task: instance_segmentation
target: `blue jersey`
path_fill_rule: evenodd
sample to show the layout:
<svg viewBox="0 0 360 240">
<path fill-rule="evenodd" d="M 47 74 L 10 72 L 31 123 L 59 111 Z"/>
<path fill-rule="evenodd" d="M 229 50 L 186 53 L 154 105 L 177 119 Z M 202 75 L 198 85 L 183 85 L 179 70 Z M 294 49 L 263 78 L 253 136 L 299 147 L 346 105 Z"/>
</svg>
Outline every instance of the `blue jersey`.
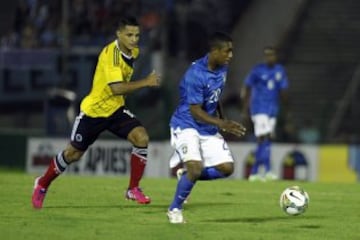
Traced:
<svg viewBox="0 0 360 240">
<path fill-rule="evenodd" d="M 175 129 L 178 128 L 182 129 L 191 128 L 196 129 L 200 135 L 213 135 L 217 133 L 218 129 L 216 126 L 195 120 L 190 111 L 190 105 L 201 105 L 203 110 L 211 115 L 215 117 L 219 99 L 224 87 L 226 79 L 227 67 L 225 66 L 213 71 L 208 69 L 208 56 L 206 56 L 192 63 L 192 64 L 188 69 L 180 83 L 179 89 L 180 93 L 180 102 L 172 116 L 170 123 L 170 126 Z"/>
<path fill-rule="evenodd" d="M 277 64 L 271 67 L 263 63 L 255 66 L 247 77 L 245 81 L 245 85 L 251 88 L 250 111 L 251 115 L 260 114 L 266 114 L 272 117 L 276 116 L 279 110 L 279 94 L 281 90 L 288 88 L 288 80 L 283 65 Z"/>
</svg>

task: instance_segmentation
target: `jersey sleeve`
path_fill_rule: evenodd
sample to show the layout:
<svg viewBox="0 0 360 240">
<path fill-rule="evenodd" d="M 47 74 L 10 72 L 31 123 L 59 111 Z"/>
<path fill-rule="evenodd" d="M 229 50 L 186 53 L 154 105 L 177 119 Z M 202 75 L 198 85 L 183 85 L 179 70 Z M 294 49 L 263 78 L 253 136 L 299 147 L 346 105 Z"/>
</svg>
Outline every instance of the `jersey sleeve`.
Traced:
<svg viewBox="0 0 360 240">
<path fill-rule="evenodd" d="M 186 99 L 187 103 L 191 105 L 195 104 L 195 105 L 199 104 L 203 104 L 204 100 L 204 92 L 203 83 L 202 79 L 201 74 L 193 70 L 190 70 L 186 76 L 185 83 Z"/>
<path fill-rule="evenodd" d="M 106 78 L 107 85 L 108 84 L 124 81 L 123 76 L 123 74 L 120 67 L 120 62 L 121 52 L 116 48 L 118 47 L 114 46 L 104 50 L 103 54 L 104 54 L 102 59 L 100 59 L 104 64 L 104 71 Z"/>
<path fill-rule="evenodd" d="M 245 79 L 245 86 L 249 87 L 253 87 L 255 85 L 256 77 L 256 73 L 255 69 L 252 69 L 250 73 L 249 73 Z"/>
</svg>

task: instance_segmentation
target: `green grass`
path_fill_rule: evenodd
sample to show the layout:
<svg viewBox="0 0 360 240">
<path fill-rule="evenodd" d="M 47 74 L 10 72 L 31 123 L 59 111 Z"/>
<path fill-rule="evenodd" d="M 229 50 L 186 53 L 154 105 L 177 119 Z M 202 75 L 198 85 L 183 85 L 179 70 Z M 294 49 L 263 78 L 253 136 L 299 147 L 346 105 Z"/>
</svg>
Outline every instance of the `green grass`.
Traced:
<svg viewBox="0 0 360 240">
<path fill-rule="evenodd" d="M 145 179 L 142 186 L 148 194 L 152 196 L 153 202 L 149 205 L 139 205 L 124 200 L 123 191 L 128 178 L 101 177 L 63 176 L 53 183 L 48 193 L 44 209 L 37 211 L 32 209 L 30 201 L 34 176 L 18 173 L 0 172 L 0 238 L 5 240 L 14 239 L 48 239 L 52 240 L 59 239 L 107 239 L 143 239 L 174 239 L 178 240 L 203 239 L 209 240 L 232 239 L 274 239 L 278 240 L 285 239 L 300 240 L 317 239 L 336 240 L 360 239 L 360 186 L 356 184 L 330 184 L 285 182 L 263 183 L 249 183 L 245 181 L 226 180 L 207 182 L 199 182 L 193 191 L 190 202 L 185 208 L 184 213 L 187 223 L 183 225 L 172 225 L 168 223 L 165 213 L 173 195 L 176 181 L 167 179 Z M 287 216 L 281 211 L 278 205 L 279 195 L 284 188 L 298 183 L 308 191 L 311 199 L 308 211 L 303 215 L 295 217 Z"/>
</svg>

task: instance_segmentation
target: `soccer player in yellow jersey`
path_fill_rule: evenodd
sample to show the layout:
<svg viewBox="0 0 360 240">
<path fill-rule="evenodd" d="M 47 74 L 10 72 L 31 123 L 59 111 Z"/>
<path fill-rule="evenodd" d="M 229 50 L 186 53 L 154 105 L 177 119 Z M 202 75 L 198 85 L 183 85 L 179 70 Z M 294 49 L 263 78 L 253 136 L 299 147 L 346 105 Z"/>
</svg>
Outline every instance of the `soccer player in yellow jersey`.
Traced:
<svg viewBox="0 0 360 240">
<path fill-rule="evenodd" d="M 136 201 L 141 204 L 147 204 L 151 202 L 150 198 L 143 193 L 139 187 L 139 183 L 143 174 L 147 160 L 147 150 L 149 139 L 147 132 L 143 126 L 125 106 L 125 95 L 144 87 L 154 87 L 159 86 L 160 76 L 153 72 L 143 79 L 136 81 L 130 81 L 133 73 L 133 63 L 139 53 L 138 44 L 140 32 L 139 25 L 135 18 L 128 17 L 122 19 L 119 23 L 116 33 L 116 40 L 104 47 L 99 56 L 97 65 L 93 79 L 93 83 L 91 91 L 83 100 L 80 107 L 81 111 L 74 123 L 70 138 L 70 142 L 66 148 L 54 157 L 44 175 L 36 178 L 32 200 L 33 207 L 38 209 L 42 208 L 44 199 L 49 186 L 53 180 L 63 172 L 69 164 L 78 161 L 87 149 L 98 137 L 101 132 L 108 130 L 117 136 L 129 140 L 133 145 L 130 163 L 131 167 L 129 186 L 124 197 L 128 199 Z"/>
</svg>

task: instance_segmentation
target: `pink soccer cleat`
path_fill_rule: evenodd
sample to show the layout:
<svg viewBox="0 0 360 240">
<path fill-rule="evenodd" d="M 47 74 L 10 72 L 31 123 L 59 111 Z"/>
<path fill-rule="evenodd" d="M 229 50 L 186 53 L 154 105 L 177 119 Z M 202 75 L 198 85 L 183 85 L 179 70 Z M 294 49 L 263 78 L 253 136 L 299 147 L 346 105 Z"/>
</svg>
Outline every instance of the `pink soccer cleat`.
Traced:
<svg viewBox="0 0 360 240">
<path fill-rule="evenodd" d="M 42 186 L 38 184 L 40 177 L 37 177 L 35 180 L 33 193 L 32 198 L 32 204 L 35 209 L 41 209 L 43 204 L 43 202 L 45 198 L 47 189 L 43 188 Z"/>
<path fill-rule="evenodd" d="M 142 204 L 149 204 L 151 201 L 150 197 L 146 196 L 139 187 L 135 187 L 135 188 L 127 190 L 125 196 L 126 199 L 129 200 L 137 201 L 137 203 Z"/>
</svg>

